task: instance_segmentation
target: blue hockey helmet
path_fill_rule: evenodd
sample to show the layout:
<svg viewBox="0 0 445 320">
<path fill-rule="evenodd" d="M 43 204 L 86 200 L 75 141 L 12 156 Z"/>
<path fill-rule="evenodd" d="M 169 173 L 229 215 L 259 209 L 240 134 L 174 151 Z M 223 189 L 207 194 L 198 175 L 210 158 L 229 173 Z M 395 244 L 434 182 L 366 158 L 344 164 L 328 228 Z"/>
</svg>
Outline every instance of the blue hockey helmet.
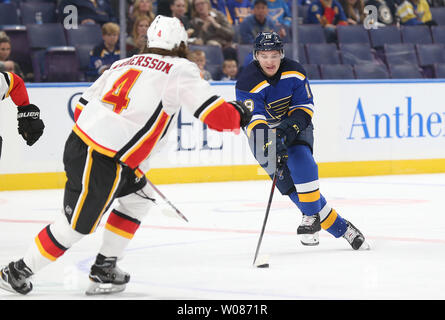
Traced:
<svg viewBox="0 0 445 320">
<path fill-rule="evenodd" d="M 283 43 L 279 35 L 275 32 L 262 32 L 257 35 L 255 40 L 253 54 L 253 58 L 256 59 L 256 53 L 259 51 L 270 51 L 275 50 L 280 51 L 281 55 L 281 58 L 285 58 L 284 57 Z"/>
</svg>

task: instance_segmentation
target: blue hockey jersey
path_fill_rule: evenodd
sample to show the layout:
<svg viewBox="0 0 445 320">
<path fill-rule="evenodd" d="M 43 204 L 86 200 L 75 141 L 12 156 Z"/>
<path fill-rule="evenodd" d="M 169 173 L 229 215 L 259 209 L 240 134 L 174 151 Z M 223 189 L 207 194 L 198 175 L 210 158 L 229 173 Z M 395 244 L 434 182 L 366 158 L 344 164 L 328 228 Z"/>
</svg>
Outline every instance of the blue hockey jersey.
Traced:
<svg viewBox="0 0 445 320">
<path fill-rule="evenodd" d="M 258 62 L 254 61 L 244 68 L 238 78 L 236 85 L 236 100 L 245 102 L 252 112 L 252 119 L 246 130 L 249 137 L 254 128 L 274 128 L 284 119 L 288 117 L 292 114 L 298 120 L 300 130 L 303 131 L 310 123 L 314 110 L 314 106 L 312 94 L 306 74 L 303 67 L 297 62 L 287 58 L 283 58 L 279 69 L 276 75 L 270 78 L 263 74 Z"/>
</svg>

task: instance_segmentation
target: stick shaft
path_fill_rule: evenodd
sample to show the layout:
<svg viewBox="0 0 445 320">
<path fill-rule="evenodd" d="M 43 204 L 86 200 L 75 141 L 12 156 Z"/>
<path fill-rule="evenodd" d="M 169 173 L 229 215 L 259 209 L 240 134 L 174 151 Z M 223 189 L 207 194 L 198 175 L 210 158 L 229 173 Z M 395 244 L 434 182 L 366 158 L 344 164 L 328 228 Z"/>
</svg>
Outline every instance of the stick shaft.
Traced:
<svg viewBox="0 0 445 320">
<path fill-rule="evenodd" d="M 274 192 L 277 180 L 278 174 L 277 170 L 276 170 L 273 177 L 273 181 L 271 190 L 264 219 L 261 232 L 260 235 L 256 249 L 255 256 L 254 255 L 253 266 L 255 263 L 258 255 L 265 229 L 265 228 L 270 210 Z"/>
<path fill-rule="evenodd" d="M 183 215 L 181 211 L 174 206 L 168 199 L 167 197 L 163 195 L 161 191 L 148 179 L 145 180 L 150 184 L 150 185 L 161 197 L 165 202 L 172 207 L 179 216 L 187 222 L 189 222 L 187 218 Z"/>
</svg>

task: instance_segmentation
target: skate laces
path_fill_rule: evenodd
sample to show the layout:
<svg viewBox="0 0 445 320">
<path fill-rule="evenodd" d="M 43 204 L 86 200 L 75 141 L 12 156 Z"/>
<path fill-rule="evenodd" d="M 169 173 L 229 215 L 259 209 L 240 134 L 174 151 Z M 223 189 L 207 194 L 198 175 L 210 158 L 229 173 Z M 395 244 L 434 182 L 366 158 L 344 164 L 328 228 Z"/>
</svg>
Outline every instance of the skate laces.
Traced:
<svg viewBox="0 0 445 320">
<path fill-rule="evenodd" d="M 343 236 L 349 243 L 352 243 L 353 241 L 359 234 L 358 230 L 355 229 L 355 228 L 348 224 L 347 230 Z"/>
<path fill-rule="evenodd" d="M 302 220 L 302 221 L 301 225 L 306 226 L 308 226 L 313 225 L 316 219 L 316 215 L 309 216 L 307 215 L 303 215 Z"/>
</svg>

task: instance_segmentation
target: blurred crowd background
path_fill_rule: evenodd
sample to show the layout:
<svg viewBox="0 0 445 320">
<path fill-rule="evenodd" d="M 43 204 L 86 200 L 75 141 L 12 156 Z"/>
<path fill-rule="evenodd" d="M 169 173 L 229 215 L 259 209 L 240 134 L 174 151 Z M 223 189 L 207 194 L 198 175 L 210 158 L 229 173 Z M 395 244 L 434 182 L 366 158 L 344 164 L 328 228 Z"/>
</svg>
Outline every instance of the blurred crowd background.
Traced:
<svg viewBox="0 0 445 320">
<path fill-rule="evenodd" d="M 298 0 L 294 2 L 290 0 L 123 0 L 124 4 L 116 0 L 0 0 L 0 71 L 13 71 L 20 75 L 28 82 L 62 82 L 95 81 L 114 61 L 140 53 L 146 44 L 146 31 L 157 14 L 177 17 L 183 22 L 189 36 L 190 59 L 197 64 L 205 80 L 235 81 L 238 74 L 252 59 L 252 45 L 256 35 L 262 31 L 276 31 L 285 42 L 285 55 L 289 57 L 297 56 L 311 79 L 326 79 L 445 78 L 445 0 Z M 293 21 L 297 26 L 297 43 L 292 42 Z M 292 17 L 292 4 L 297 3 L 297 17 Z"/>
</svg>

